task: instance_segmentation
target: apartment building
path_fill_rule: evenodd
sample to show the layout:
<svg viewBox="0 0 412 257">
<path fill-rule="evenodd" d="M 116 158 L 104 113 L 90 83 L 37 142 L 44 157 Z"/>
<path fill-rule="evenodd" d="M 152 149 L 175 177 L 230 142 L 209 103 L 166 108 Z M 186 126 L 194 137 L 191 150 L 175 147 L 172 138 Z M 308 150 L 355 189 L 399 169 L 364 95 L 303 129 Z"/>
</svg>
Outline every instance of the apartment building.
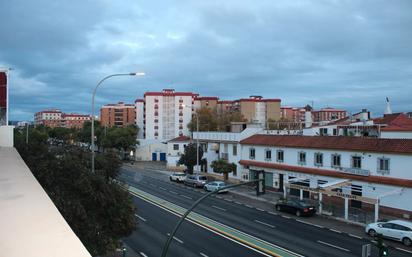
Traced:
<svg viewBox="0 0 412 257">
<path fill-rule="evenodd" d="M 34 125 L 37 126 L 42 125 L 53 128 L 57 127 L 72 128 L 82 128 L 85 122 L 91 121 L 91 116 L 82 114 L 73 113 L 67 114 L 58 109 L 48 109 L 35 113 L 34 118 Z"/>
<path fill-rule="evenodd" d="M 218 100 L 220 98 L 216 97 L 204 97 L 196 96 L 194 99 L 194 106 L 193 104 L 194 109 L 207 108 L 214 110 L 217 110 Z"/>
<path fill-rule="evenodd" d="M 108 104 L 103 106 L 100 110 L 100 122 L 102 126 L 107 127 L 124 127 L 135 124 L 136 120 L 136 112 L 135 105 L 131 104 L 127 104 L 120 102 L 116 104 Z"/>
<path fill-rule="evenodd" d="M 281 112 L 281 118 L 292 122 L 304 122 L 305 120 L 305 115 L 306 109 L 302 107 L 303 108 L 297 107 L 283 106 L 280 108 Z"/>
<path fill-rule="evenodd" d="M 143 113 L 143 122 L 139 121 L 136 123 L 143 124 L 143 137 L 147 140 L 170 140 L 179 136 L 189 135 L 189 131 L 187 127 L 192 118 L 192 113 L 194 110 L 194 100 L 196 96 L 194 93 L 188 92 L 177 92 L 173 89 L 165 89 L 160 92 L 145 92 L 144 97 L 143 104 L 139 101 L 135 103 L 137 113 L 141 119 L 141 113 Z"/>
<path fill-rule="evenodd" d="M 266 126 L 267 120 L 279 120 L 281 116 L 280 107 L 281 99 L 265 99 L 261 96 L 251 96 L 248 98 L 244 98 L 237 100 L 233 101 L 231 111 L 237 111 L 241 113 L 246 120 L 250 122 L 254 121 Z"/>
<path fill-rule="evenodd" d="M 319 110 L 313 110 L 312 113 L 313 121 L 316 122 L 320 123 L 321 122 L 326 122 L 341 119 L 347 116 L 347 114 L 346 110 L 333 108 L 327 107 L 328 108 L 323 108 Z"/>
<path fill-rule="evenodd" d="M 34 116 L 34 124 L 35 126 L 42 125 L 49 127 L 61 127 L 62 114 L 63 114 L 61 110 L 57 109 L 49 109 L 38 112 L 36 112 Z"/>
<path fill-rule="evenodd" d="M 78 114 L 74 113 L 68 114 L 63 113 L 61 116 L 61 120 L 60 127 L 69 128 L 74 128 L 78 129 L 83 128 L 85 122 L 89 122 L 91 121 L 91 117 L 90 115 Z"/>
<path fill-rule="evenodd" d="M 240 141 L 241 149 L 241 158 L 239 162 L 242 166 L 241 171 L 243 178 L 253 179 L 257 171 L 264 171 L 265 177 L 265 185 L 276 190 L 291 194 L 295 192 L 301 198 L 316 199 L 323 203 L 330 202 L 340 202 L 345 211 L 344 218 L 348 219 L 348 209 L 353 208 L 371 210 L 375 212 L 375 221 L 379 215 L 387 215 L 410 219 L 412 215 L 412 176 L 408 168 L 412 162 L 412 139 L 391 139 L 348 137 L 290 136 L 266 135 L 258 134 Z"/>
</svg>

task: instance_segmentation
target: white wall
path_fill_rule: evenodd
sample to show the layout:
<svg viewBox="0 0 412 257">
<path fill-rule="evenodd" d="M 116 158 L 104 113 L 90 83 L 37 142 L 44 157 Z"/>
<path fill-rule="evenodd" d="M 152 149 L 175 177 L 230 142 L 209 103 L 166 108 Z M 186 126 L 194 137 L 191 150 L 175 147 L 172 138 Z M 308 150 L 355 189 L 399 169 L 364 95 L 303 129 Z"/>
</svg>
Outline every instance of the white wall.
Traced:
<svg viewBox="0 0 412 257">
<path fill-rule="evenodd" d="M 0 147 L 13 147 L 14 145 L 14 126 L 0 126 Z"/>
<path fill-rule="evenodd" d="M 137 136 L 138 139 L 142 139 L 145 137 L 143 136 L 144 130 L 144 103 L 142 102 L 136 102 L 135 105 L 136 117 L 136 121 L 135 123 L 136 125 L 139 129 Z"/>
<path fill-rule="evenodd" d="M 172 142 L 174 141 L 167 143 L 167 157 L 166 155 L 167 161 L 167 166 L 171 167 L 175 167 L 177 162 L 180 158 L 180 157 L 184 152 L 185 146 L 186 146 L 191 142 L 187 141 Z M 178 150 L 174 150 L 174 145 L 178 145 L 179 149 Z"/>
<path fill-rule="evenodd" d="M 276 150 L 284 150 L 284 164 L 312 168 L 327 169 L 339 171 L 339 169 L 332 167 L 332 159 L 331 155 L 337 153 L 341 155 L 341 166 L 344 168 L 351 168 L 351 156 L 356 155 L 362 157 L 362 169 L 369 170 L 371 175 L 380 176 L 383 175 L 377 172 L 378 162 L 378 158 L 384 157 L 390 159 L 390 172 L 387 176 L 405 179 L 412 179 L 412 173 L 408 168 L 412 163 L 412 155 L 407 155 L 379 153 L 358 152 L 325 150 L 319 149 L 314 149 L 275 147 L 253 146 L 256 156 L 255 161 L 270 163 L 278 163 L 276 160 Z M 323 153 L 323 167 L 316 167 L 314 164 L 314 154 L 318 152 Z M 243 145 L 242 150 L 242 160 L 249 160 L 249 149 L 253 147 L 248 145 Z M 306 152 L 306 165 L 302 165 L 298 164 L 298 153 L 301 151 Z M 272 160 L 270 161 L 265 160 L 265 149 L 269 149 L 272 150 Z"/>
<path fill-rule="evenodd" d="M 412 139 L 412 131 L 400 132 L 399 132 L 381 131 L 381 138 L 390 138 L 407 139 Z"/>
<path fill-rule="evenodd" d="M 163 143 L 159 140 L 140 140 L 140 145 L 138 145 L 136 149 L 135 156 L 136 160 L 141 161 L 152 161 L 152 153 L 156 152 L 158 156 L 157 157 L 159 161 L 159 154 L 162 153 L 166 153 L 167 151 L 167 145 Z"/>
</svg>

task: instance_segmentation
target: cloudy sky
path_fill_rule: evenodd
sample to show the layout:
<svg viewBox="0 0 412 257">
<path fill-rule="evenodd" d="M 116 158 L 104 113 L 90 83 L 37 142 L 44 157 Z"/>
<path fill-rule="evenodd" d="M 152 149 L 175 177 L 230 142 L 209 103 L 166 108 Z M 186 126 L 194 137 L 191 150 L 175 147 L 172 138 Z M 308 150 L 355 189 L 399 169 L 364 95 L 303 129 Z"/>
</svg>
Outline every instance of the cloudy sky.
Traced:
<svg viewBox="0 0 412 257">
<path fill-rule="evenodd" d="M 90 113 L 91 92 L 98 80 L 107 75 L 119 72 L 146 71 L 147 77 L 124 77 L 108 80 L 98 91 L 97 106 L 118 101 L 132 102 L 146 91 L 156 91 L 166 88 L 174 88 L 179 91 L 193 91 L 205 96 L 218 96 L 223 100 L 257 95 L 282 99 L 282 105 L 301 106 L 314 101 L 315 108 L 330 106 L 344 108 L 354 112 L 366 107 L 376 115 L 383 113 L 386 96 L 391 99 L 393 112 L 412 111 L 412 1 L 315 0 L 311 1 L 273 0 L 223 0 L 219 1 L 171 0 L 156 1 L 126 0 L 117 1 L 103 0 L 62 1 L 58 0 L 15 0 L 0 2 L 0 67 L 11 67 L 10 80 L 10 107 L 12 120 L 33 119 L 33 113 L 44 108 L 59 108 L 66 112 Z"/>
</svg>

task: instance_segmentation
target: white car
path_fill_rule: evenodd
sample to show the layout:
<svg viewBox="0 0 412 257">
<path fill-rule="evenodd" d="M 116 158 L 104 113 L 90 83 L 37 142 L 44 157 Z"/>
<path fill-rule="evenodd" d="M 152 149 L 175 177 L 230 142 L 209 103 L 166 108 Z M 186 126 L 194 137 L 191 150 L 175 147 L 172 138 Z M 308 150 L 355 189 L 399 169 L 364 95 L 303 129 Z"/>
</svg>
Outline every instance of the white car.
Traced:
<svg viewBox="0 0 412 257">
<path fill-rule="evenodd" d="M 405 221 L 399 220 L 391 220 L 393 221 L 372 223 L 367 225 L 365 231 L 368 234 L 373 237 L 378 234 L 382 234 L 382 236 L 390 239 L 402 242 L 405 246 L 412 246 L 412 222 Z"/>
<path fill-rule="evenodd" d="M 184 182 L 186 178 L 186 174 L 182 172 L 178 172 L 171 174 L 169 177 L 170 181 L 180 182 Z"/>
<path fill-rule="evenodd" d="M 207 191 L 215 191 L 220 189 L 228 185 L 224 183 L 226 182 L 220 181 L 214 181 L 205 185 L 204 188 Z M 226 189 L 224 189 L 218 192 L 219 193 L 226 193 L 229 191 Z"/>
</svg>

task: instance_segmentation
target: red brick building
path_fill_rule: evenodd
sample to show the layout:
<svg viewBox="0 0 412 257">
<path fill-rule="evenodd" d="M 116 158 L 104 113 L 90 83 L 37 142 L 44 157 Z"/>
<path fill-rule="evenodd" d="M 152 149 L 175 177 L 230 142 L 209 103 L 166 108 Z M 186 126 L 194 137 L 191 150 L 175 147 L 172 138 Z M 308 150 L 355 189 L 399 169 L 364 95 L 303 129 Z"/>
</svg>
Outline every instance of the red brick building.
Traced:
<svg viewBox="0 0 412 257">
<path fill-rule="evenodd" d="M 108 104 L 103 106 L 100 110 L 100 121 L 102 126 L 107 127 L 114 127 L 112 126 L 120 127 L 124 127 L 135 124 L 136 120 L 136 114 L 135 105 L 131 104 L 127 104 L 120 102 L 116 104 Z"/>
</svg>

